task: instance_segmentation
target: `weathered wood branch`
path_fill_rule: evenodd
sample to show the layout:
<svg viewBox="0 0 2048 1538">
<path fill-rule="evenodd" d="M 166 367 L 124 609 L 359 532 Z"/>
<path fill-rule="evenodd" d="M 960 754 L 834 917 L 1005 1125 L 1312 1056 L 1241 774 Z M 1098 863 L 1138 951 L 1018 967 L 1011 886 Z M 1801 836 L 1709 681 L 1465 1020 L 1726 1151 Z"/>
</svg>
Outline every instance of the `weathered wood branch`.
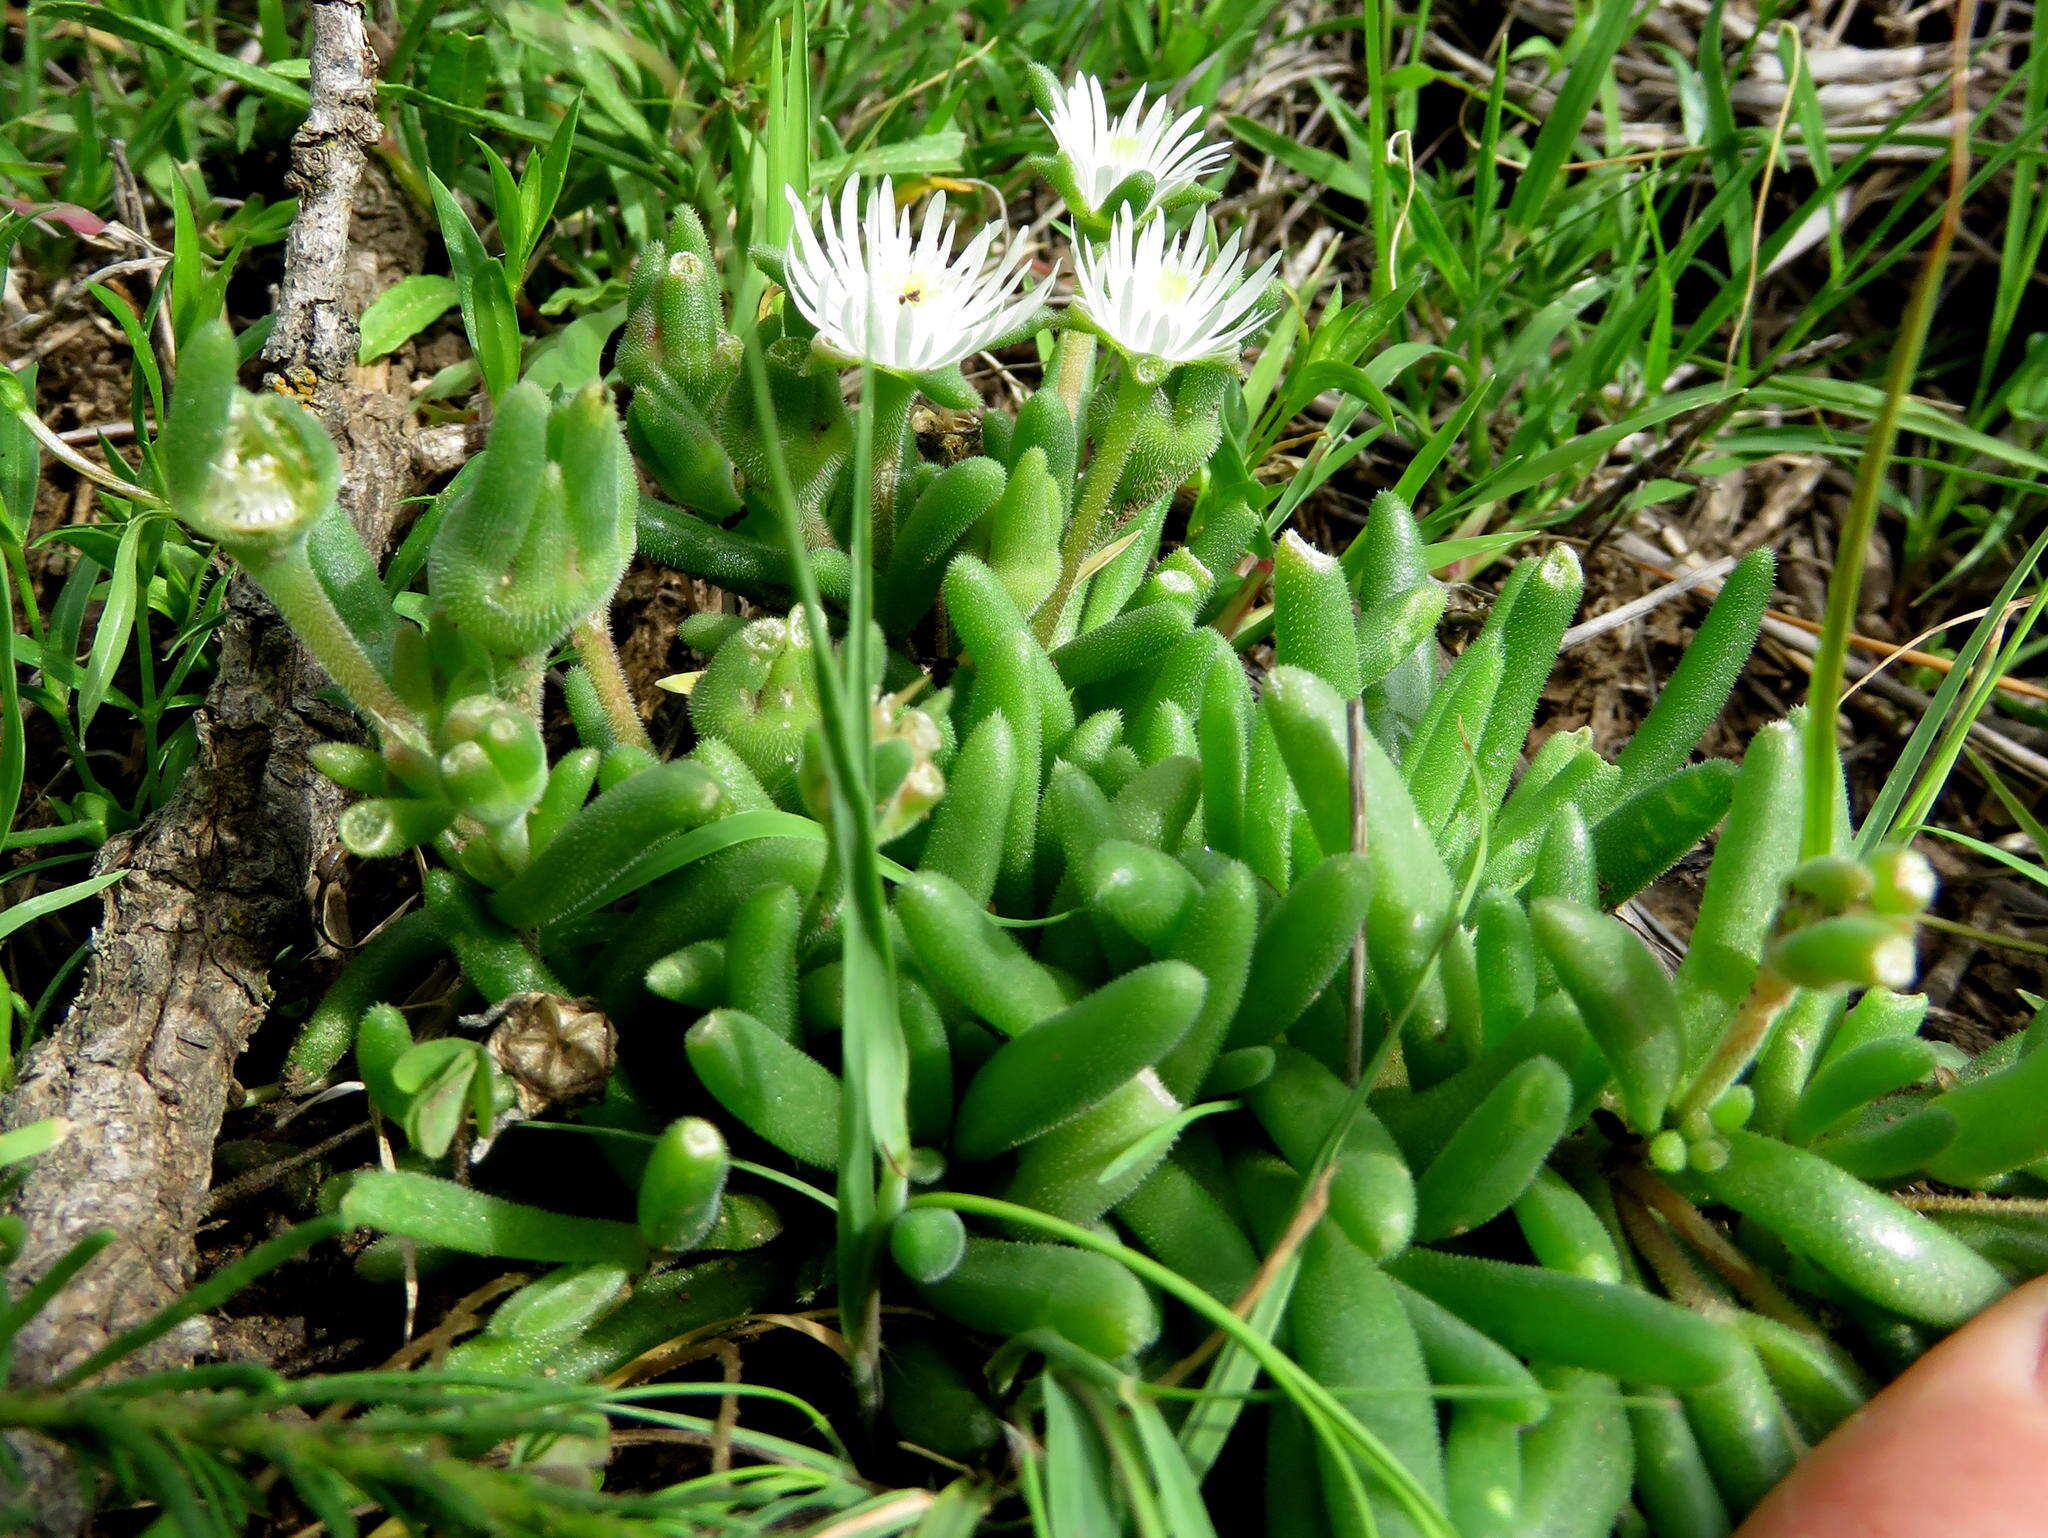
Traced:
<svg viewBox="0 0 2048 1538">
<path fill-rule="evenodd" d="M 13 1273 L 19 1287 L 91 1230 L 112 1229 L 117 1239 L 15 1343 L 15 1380 L 46 1381 L 167 1303 L 191 1283 L 217 1134 L 234 1086 L 233 1068 L 271 999 L 270 966 L 281 953 L 310 950 L 312 876 L 332 848 L 341 795 L 309 767 L 307 748 L 348 725 L 318 693 L 327 683 L 258 591 L 235 582 L 221 629 L 218 674 L 198 715 L 199 753 L 174 799 L 134 833 L 107 843 L 95 868 L 126 872 L 110 890 L 80 992 L 60 1027 L 30 1053 L 3 1113 L 8 1126 L 59 1115 L 73 1124 L 71 1138 L 38 1162 L 11 1204 L 29 1234 Z M 310 0 L 310 114 L 294 141 L 291 184 L 301 199 L 287 245 L 276 327 L 265 350 L 272 385 L 309 397 L 343 453 L 342 504 L 375 553 L 383 552 L 414 473 L 406 402 L 354 374 L 355 314 L 378 291 L 419 264 L 420 232 L 382 174 L 364 175 L 366 152 L 382 134 L 375 112 L 376 59 L 367 44 L 360 0 Z M 76 1534 L 85 1522 L 72 1473 L 57 1458 L 33 1456 L 29 1505 L 44 1535 Z M 127 1367 L 156 1370 L 190 1360 L 205 1347 L 203 1332 L 167 1337 Z"/>
</svg>

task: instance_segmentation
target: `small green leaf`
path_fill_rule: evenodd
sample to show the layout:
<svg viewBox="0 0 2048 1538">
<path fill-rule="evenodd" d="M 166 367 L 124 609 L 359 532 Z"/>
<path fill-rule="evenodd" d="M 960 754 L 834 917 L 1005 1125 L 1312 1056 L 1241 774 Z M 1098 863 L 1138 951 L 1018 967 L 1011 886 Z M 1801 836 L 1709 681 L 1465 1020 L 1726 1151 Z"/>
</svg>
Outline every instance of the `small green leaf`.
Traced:
<svg viewBox="0 0 2048 1538">
<path fill-rule="evenodd" d="M 103 890 L 125 876 L 126 870 L 115 870 L 95 876 L 83 881 L 42 893 L 25 901 L 11 905 L 0 917 L 0 941 L 26 925 Z"/>
<path fill-rule="evenodd" d="M 358 363 L 366 364 L 385 356 L 429 326 L 459 302 L 459 287 L 452 277 L 433 274 L 415 274 L 402 279 L 378 296 L 361 316 Z"/>
</svg>

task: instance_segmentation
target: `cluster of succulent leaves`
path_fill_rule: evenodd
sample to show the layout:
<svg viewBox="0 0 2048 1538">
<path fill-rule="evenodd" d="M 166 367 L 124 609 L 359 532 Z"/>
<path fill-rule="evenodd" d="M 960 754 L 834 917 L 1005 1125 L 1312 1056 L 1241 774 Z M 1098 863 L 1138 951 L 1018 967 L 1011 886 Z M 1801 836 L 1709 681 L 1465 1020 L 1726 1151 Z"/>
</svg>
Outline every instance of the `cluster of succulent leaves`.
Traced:
<svg viewBox="0 0 2048 1538">
<path fill-rule="evenodd" d="M 364 1275 L 392 1279 L 468 1255 L 552 1268 L 511 1294 L 445 1364 L 516 1396 L 463 1446 L 596 1481 L 609 1421 L 655 1412 L 592 1386 L 745 1315 L 839 1308 L 856 1390 L 899 1440 L 960 1471 L 943 1500 L 861 1530 L 965 1532 L 1020 1500 L 1047 1530 L 1186 1534 L 1244 1525 L 1203 1482 L 1220 1461 L 1263 1471 L 1269 1533 L 1719 1534 L 1886 1376 L 2047 1258 L 2039 1228 L 1983 1202 L 1931 1216 L 1889 1194 L 1915 1182 L 2024 1194 L 2048 1176 L 2041 1028 L 1974 1058 L 1920 1035 L 1911 946 L 1931 885 L 1910 851 L 1845 853 L 1848 812 L 1817 842 L 1803 824 L 1801 731 L 1790 721 L 1760 731 L 1739 763 L 1692 760 L 1749 654 L 1772 581 L 1767 555 L 1738 564 L 1640 730 L 1611 760 L 1576 731 L 1524 748 L 1582 584 L 1567 546 L 1513 566 L 1479 634 L 1444 666 L 1439 561 L 1399 498 L 1383 494 L 1341 557 L 1276 530 L 1288 504 L 1246 472 L 1237 381 L 1214 363 L 1148 376 L 1075 328 L 1040 336 L 1045 381 L 1013 413 L 981 407 L 959 375 L 864 379 L 859 409 L 794 312 L 771 302 L 751 337 L 730 328 L 761 306 L 687 211 L 633 274 L 622 420 L 606 393 L 505 389 L 488 438 L 381 579 L 332 503 L 332 452 L 291 405 L 240 395 L 224 329 L 187 348 L 167 438 L 171 503 L 265 586 L 372 725 L 374 745 L 331 744 L 320 766 L 360 796 L 342 830 L 359 855 L 431 852 L 422 904 L 365 944 L 305 1024 L 286 1071 L 296 1093 L 354 1074 L 395 1133 L 395 1165 L 338 1177 L 306 1235 L 372 1228 Z M 625 702 L 607 640 L 607 604 L 635 548 L 751 605 L 689 618 L 691 750 L 664 762 Z M 1696 928 L 1675 974 L 1616 912 L 1718 828 Z M 736 1444 L 784 1468 L 748 1521 L 844 1509 L 865 1497 L 845 1464 L 746 1430 Z M 488 1149 L 582 1131 L 613 1166 L 617 1188 L 581 1198 L 498 1175 Z M 316 1512 L 392 1496 L 369 1456 L 299 1484 Z M 912 393 L 975 415 L 970 455 L 913 430 Z M 403 1007 L 452 958 L 468 1013 Z M 556 676 L 582 741 L 551 752 L 540 724 Z M 250 1414 L 291 1396 L 251 1379 Z M 521 1424 L 517 1385 L 547 1399 Z"/>
</svg>

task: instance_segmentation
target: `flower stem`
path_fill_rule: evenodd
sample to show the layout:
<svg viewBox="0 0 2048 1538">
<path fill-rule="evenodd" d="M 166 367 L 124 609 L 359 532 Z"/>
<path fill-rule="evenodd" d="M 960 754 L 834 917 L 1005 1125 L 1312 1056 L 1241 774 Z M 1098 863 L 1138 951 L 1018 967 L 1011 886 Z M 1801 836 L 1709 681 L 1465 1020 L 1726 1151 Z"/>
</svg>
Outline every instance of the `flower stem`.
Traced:
<svg viewBox="0 0 2048 1538">
<path fill-rule="evenodd" d="M 1077 506 L 1063 542 L 1061 575 L 1055 589 L 1037 612 L 1035 631 L 1040 642 L 1049 644 L 1078 583 L 1081 567 L 1095 549 L 1115 488 L 1129 460 L 1139 424 L 1142 404 L 1152 390 L 1127 367 L 1121 377 L 1113 408 L 1081 484 Z"/>
<path fill-rule="evenodd" d="M 911 381 L 878 369 L 873 371 L 873 451 L 871 507 L 872 549 L 875 562 L 886 562 L 893 545 L 899 487 L 903 476 L 911 409 L 917 389 Z"/>
<path fill-rule="evenodd" d="M 608 722 L 618 743 L 652 752 L 652 743 L 633 700 L 609 626 L 607 612 L 601 611 L 578 624 L 573 633 L 573 641 Z"/>
<path fill-rule="evenodd" d="M 1975 5 L 1967 2 L 1958 13 L 1951 63 L 1952 124 L 1946 203 L 1909 297 L 1887 367 L 1880 406 L 1871 426 L 1836 546 L 1836 560 L 1809 683 L 1802 853 L 1809 859 L 1832 851 L 1836 835 L 1835 798 L 1841 770 L 1837 726 L 1849 638 L 1854 626 L 1866 556 L 1903 409 L 1923 352 L 1942 275 L 1957 230 L 1969 176 L 1968 46 Z"/>
<path fill-rule="evenodd" d="M 360 709 L 383 726 L 414 724 L 412 715 L 352 631 L 311 566 L 304 543 L 299 542 L 263 559 L 245 553 L 238 557 L 244 569 L 270 599 L 302 643 L 344 693 Z"/>
<path fill-rule="evenodd" d="M 1705 1113 L 1736 1082 L 1762 1046 L 1775 1020 L 1796 992 L 1795 986 L 1765 965 L 1759 969 L 1747 994 L 1677 1109 L 1679 1120 L 1694 1111 Z"/>
</svg>

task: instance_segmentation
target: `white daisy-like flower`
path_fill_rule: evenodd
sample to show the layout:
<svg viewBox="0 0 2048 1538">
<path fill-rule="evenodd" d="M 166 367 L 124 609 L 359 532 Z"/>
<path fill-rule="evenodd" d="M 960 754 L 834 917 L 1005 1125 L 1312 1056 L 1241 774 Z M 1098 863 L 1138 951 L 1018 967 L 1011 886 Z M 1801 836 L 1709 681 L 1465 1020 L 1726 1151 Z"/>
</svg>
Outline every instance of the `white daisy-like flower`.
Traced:
<svg viewBox="0 0 2048 1538">
<path fill-rule="evenodd" d="M 1209 223 L 1204 209 L 1178 238 L 1169 243 L 1163 221 L 1152 221 L 1139 230 L 1128 209 L 1119 214 L 1104 244 L 1076 249 L 1077 296 L 1091 321 L 1126 356 L 1158 359 L 1170 365 L 1184 364 L 1236 349 L 1266 321 L 1259 304 L 1279 260 L 1277 252 L 1247 276 L 1247 257 L 1235 232 L 1213 257 L 1208 253 Z"/>
<path fill-rule="evenodd" d="M 950 367 L 1020 324 L 1038 305 L 1040 288 L 1019 295 L 1025 247 L 1017 232 L 987 223 L 956 253 L 954 223 L 945 219 L 945 193 L 932 196 L 915 231 L 909 211 L 897 209 L 890 178 L 871 188 L 863 217 L 858 210 L 856 181 L 848 179 L 835 214 L 829 200 L 818 209 L 817 229 L 792 189 L 787 193 L 797 221 L 785 252 L 786 286 L 791 298 L 825 344 L 840 353 L 895 372 L 918 373 Z M 991 261 L 991 247 L 1003 233 L 1009 236 L 1003 256 Z"/>
<path fill-rule="evenodd" d="M 1232 153 L 1227 145 L 1205 144 L 1197 124 L 1202 112 L 1195 108 L 1172 120 L 1165 99 L 1155 101 L 1147 113 L 1143 87 L 1120 117 L 1112 119 L 1099 79 L 1084 74 L 1060 91 L 1050 114 L 1042 113 L 1060 153 L 1066 158 L 1078 189 L 1090 210 L 1098 209 L 1118 185 L 1136 172 L 1149 172 L 1157 182 L 1153 198 L 1140 216 L 1217 169 Z"/>
</svg>

